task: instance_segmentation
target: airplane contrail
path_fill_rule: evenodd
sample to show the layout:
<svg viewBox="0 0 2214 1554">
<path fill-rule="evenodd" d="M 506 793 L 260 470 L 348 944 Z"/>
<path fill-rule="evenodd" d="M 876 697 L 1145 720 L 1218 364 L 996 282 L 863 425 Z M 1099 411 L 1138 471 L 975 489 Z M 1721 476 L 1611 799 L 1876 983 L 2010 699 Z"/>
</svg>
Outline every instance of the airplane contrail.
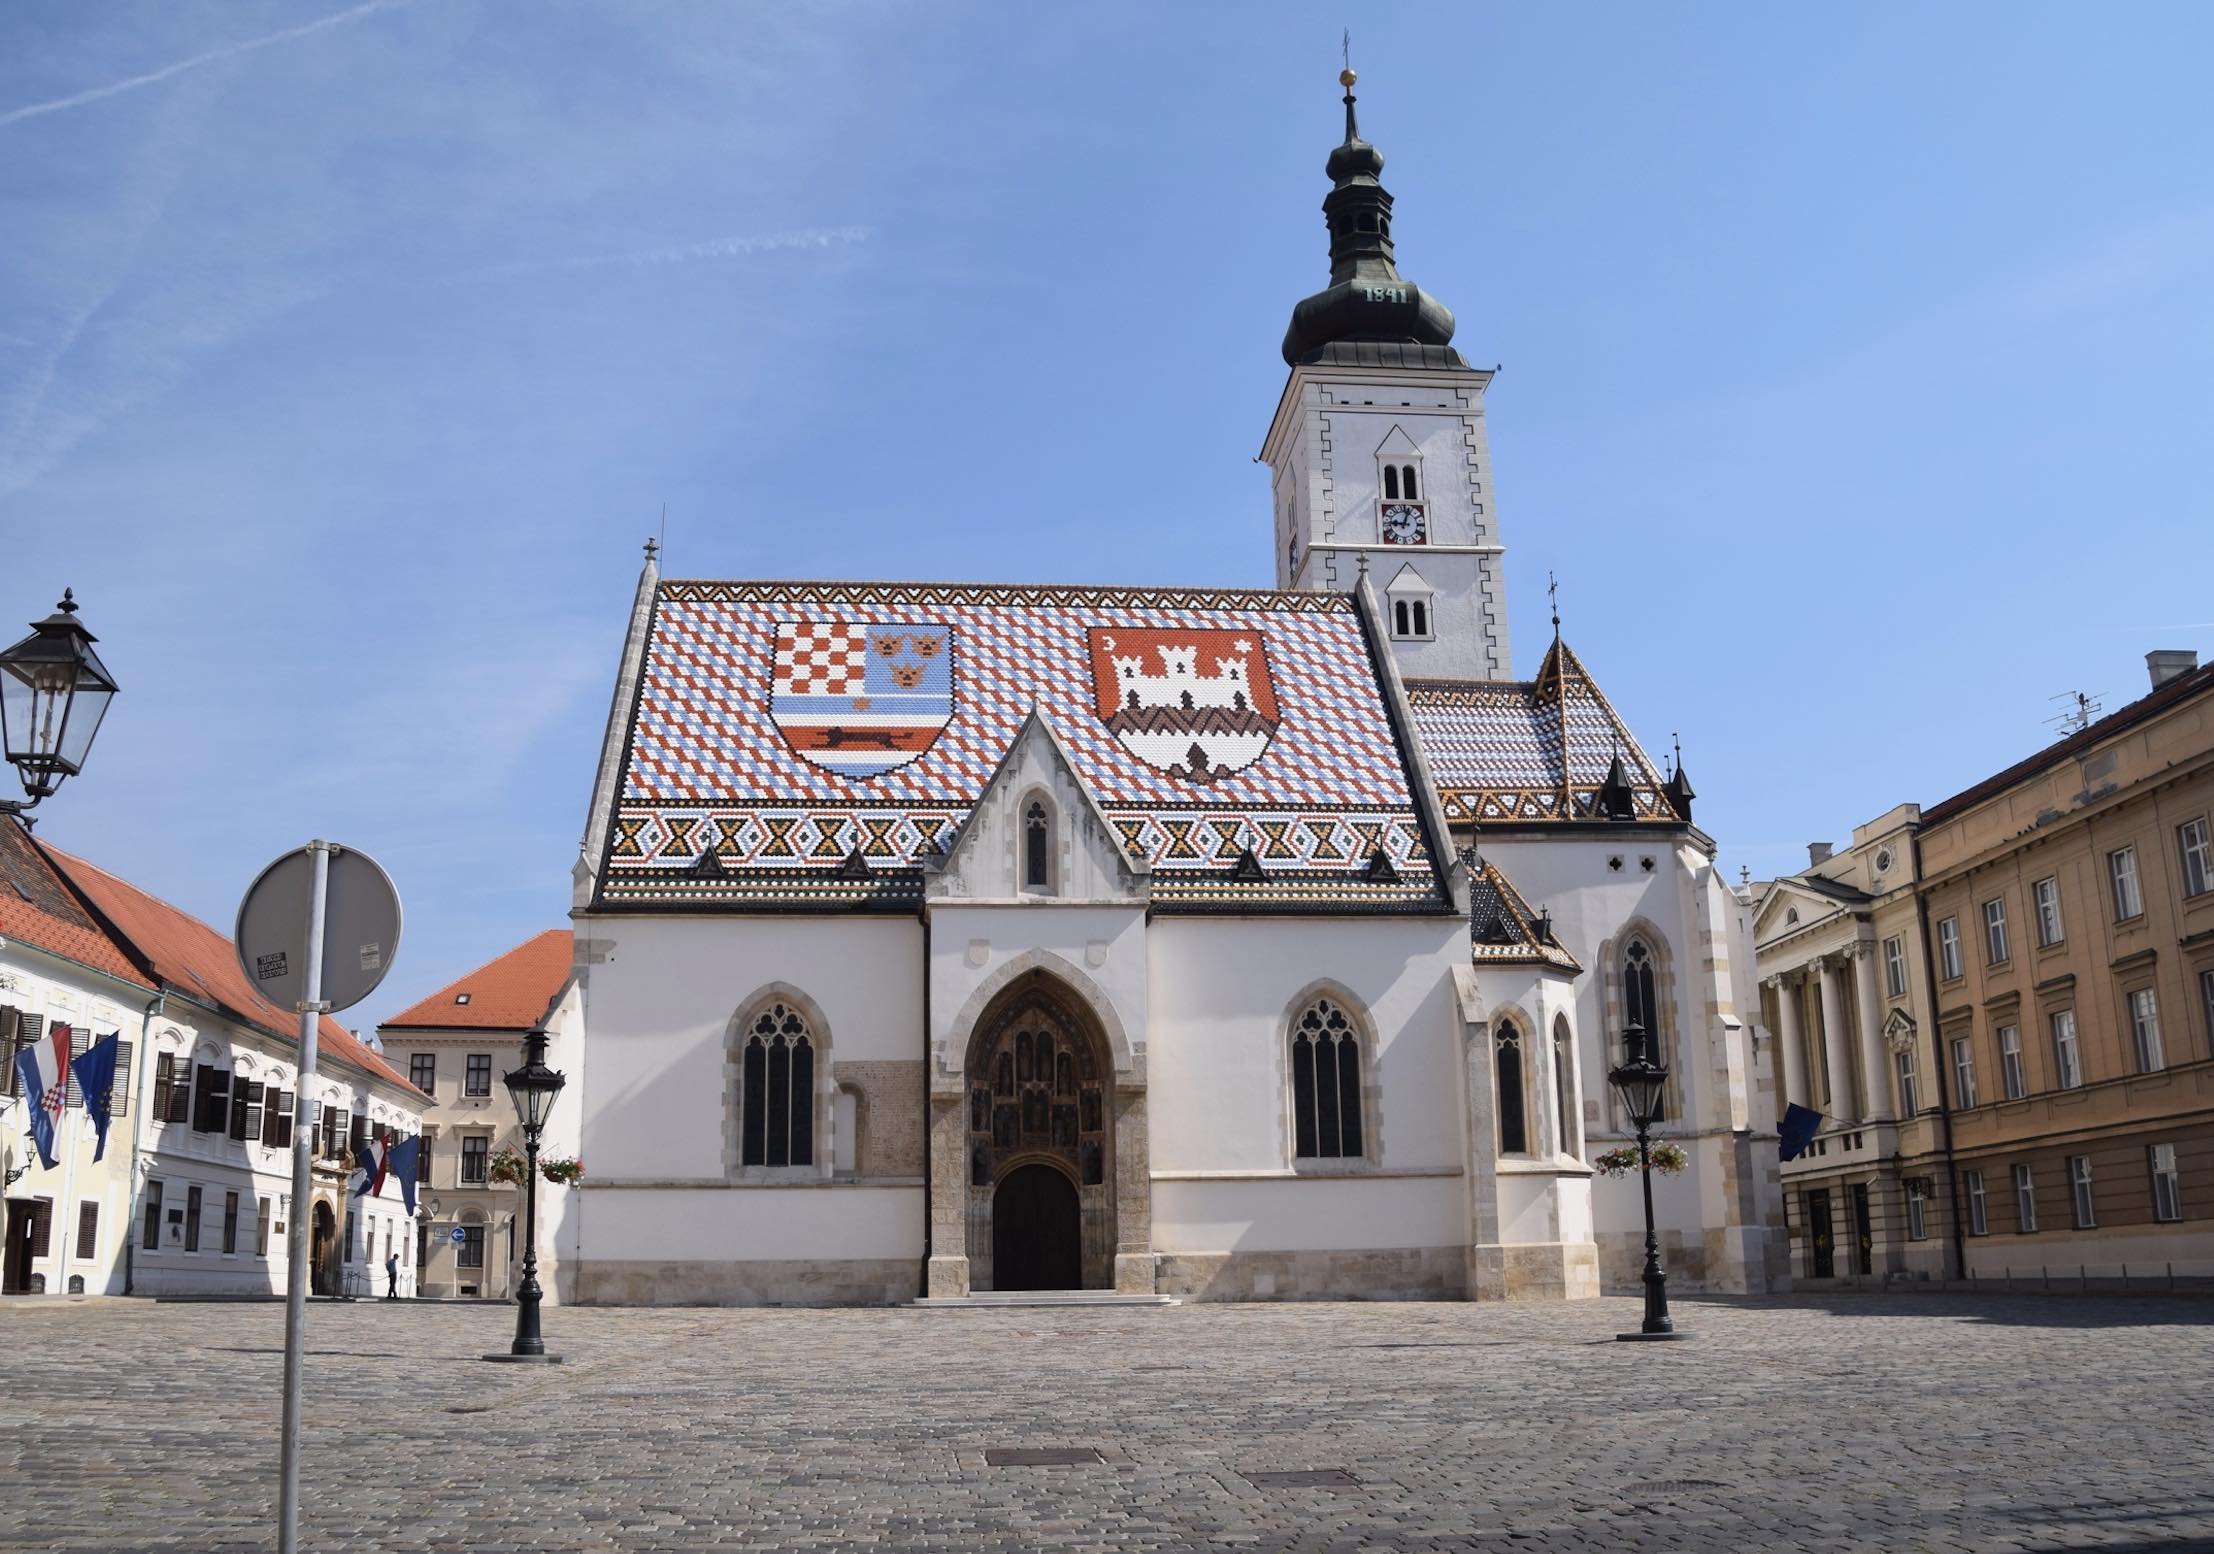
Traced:
<svg viewBox="0 0 2214 1554">
<path fill-rule="evenodd" d="M 162 81 L 204 66 L 350 23 L 370 14 L 414 2 L 410 0 L 370 0 L 343 11 L 311 22 L 202 53 L 143 74 L 44 102 L 0 112 L 0 127 L 84 105 Z"/>
</svg>

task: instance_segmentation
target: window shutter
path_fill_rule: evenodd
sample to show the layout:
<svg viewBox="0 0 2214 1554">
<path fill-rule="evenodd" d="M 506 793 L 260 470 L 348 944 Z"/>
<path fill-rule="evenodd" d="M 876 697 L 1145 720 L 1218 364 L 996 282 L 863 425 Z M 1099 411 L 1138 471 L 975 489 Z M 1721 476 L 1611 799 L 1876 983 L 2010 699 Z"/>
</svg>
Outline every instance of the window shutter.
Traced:
<svg viewBox="0 0 2214 1554">
<path fill-rule="evenodd" d="M 34 1200 L 32 1223 L 30 1235 L 30 1255 L 35 1259 L 43 1259 L 49 1255 L 50 1245 L 51 1215 L 53 1201 L 47 1197 Z"/>
<path fill-rule="evenodd" d="M 45 1032 L 45 1017 L 23 1013 L 19 1018 L 16 1046 L 17 1053 L 35 1046 Z M 20 1073 L 11 1061 L 8 1078 L 10 1095 L 19 1096 L 23 1094 Z"/>
<path fill-rule="evenodd" d="M 83 1108 L 83 1098 L 80 1084 L 74 1066 L 74 1059 L 83 1055 L 89 1045 L 90 1033 L 87 1027 L 62 1027 L 69 1030 L 68 1049 L 71 1062 L 65 1077 L 66 1081 L 65 1106 L 72 1108 Z"/>
<path fill-rule="evenodd" d="M 248 1081 L 245 1085 L 245 1118 L 241 1138 L 247 1141 L 260 1140 L 264 1132 L 264 1103 L 266 1091 L 265 1083 L 261 1081 Z"/>
<path fill-rule="evenodd" d="M 115 1118 L 128 1117 L 135 1083 L 133 1064 L 134 1042 L 127 1040 L 119 1039 L 114 1083 L 110 1093 L 111 1116 Z"/>
<path fill-rule="evenodd" d="M 0 1005 L 0 1066 L 4 1066 L 4 1073 L 0 1073 L 0 1092 L 11 1096 L 20 1093 L 14 1060 L 18 1049 L 17 1043 L 19 1012 L 14 1006 Z"/>
<path fill-rule="evenodd" d="M 99 1204 L 96 1200 L 81 1200 L 74 1256 L 80 1259 L 93 1259 L 97 1257 Z"/>
<path fill-rule="evenodd" d="M 240 1076 L 233 1075 L 229 1086 L 230 1094 L 228 1125 L 228 1136 L 232 1141 L 244 1142 L 248 1136 L 249 1081 Z"/>
</svg>

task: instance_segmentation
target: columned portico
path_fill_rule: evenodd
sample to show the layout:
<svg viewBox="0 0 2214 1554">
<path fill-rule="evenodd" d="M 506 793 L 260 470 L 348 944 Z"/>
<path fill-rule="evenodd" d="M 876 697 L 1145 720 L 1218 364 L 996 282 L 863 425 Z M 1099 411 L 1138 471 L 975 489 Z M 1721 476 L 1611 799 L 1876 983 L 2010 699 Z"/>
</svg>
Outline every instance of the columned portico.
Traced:
<svg viewBox="0 0 2214 1554">
<path fill-rule="evenodd" d="M 1799 979 L 1795 973 L 1768 978 L 1767 985 L 1775 995 L 1779 1024 L 1778 1046 L 1781 1052 L 1786 1101 L 1806 1106 L 1813 1105 L 1808 1087 L 1803 1034 L 1798 1013 Z"/>
<path fill-rule="evenodd" d="M 1869 940 L 1856 940 L 1849 951 L 1855 971 L 1857 1046 L 1859 1054 L 1863 1101 L 1862 1116 L 1871 1121 L 1889 1121 L 1894 1114 L 1885 1062 L 1886 1047 L 1881 1032 L 1874 945 Z"/>
<path fill-rule="evenodd" d="M 1854 1068 L 1851 1037 L 1844 1013 L 1840 969 L 1835 955 L 1826 955 L 1816 963 L 1819 982 L 1823 1042 L 1828 1088 L 1829 1114 L 1834 1121 L 1856 1121 L 1860 1114 L 1855 1104 L 1853 1093 Z"/>
</svg>

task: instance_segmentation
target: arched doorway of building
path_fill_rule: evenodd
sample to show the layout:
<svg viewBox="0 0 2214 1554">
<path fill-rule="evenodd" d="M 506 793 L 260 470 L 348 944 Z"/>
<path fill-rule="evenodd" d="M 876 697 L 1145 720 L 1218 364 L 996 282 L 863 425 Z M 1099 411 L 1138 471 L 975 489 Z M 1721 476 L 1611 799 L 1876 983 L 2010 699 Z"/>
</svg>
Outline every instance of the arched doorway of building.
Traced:
<svg viewBox="0 0 2214 1554">
<path fill-rule="evenodd" d="M 992 1195 L 993 1288 L 999 1290 L 1066 1290 L 1082 1288 L 1082 1228 L 1078 1189 L 1070 1176 L 1053 1165 L 1033 1162 L 1015 1166 L 1002 1177 Z"/>
<path fill-rule="evenodd" d="M 337 1294 L 336 1226 L 334 1213 L 327 1202 L 317 1201 L 313 1207 L 311 1249 L 311 1289 L 318 1295 L 333 1296 Z"/>
<path fill-rule="evenodd" d="M 1041 970 L 1010 985 L 988 1006 L 970 1041 L 966 1069 L 967 1245 L 972 1289 L 1112 1288 L 1116 1247 L 1112 1121 L 1113 1064 L 1104 1036 L 1079 997 Z"/>
</svg>

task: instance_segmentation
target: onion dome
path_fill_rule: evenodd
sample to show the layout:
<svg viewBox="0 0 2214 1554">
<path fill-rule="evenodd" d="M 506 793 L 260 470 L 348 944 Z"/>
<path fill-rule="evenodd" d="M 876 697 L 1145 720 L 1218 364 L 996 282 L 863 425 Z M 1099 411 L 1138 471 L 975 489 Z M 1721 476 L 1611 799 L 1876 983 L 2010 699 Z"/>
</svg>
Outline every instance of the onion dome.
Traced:
<svg viewBox="0 0 2214 1554">
<path fill-rule="evenodd" d="M 1322 204 L 1331 238 L 1331 285 L 1296 304 L 1281 350 L 1288 365 L 1318 359 L 1326 347 L 1339 342 L 1380 342 L 1437 348 L 1450 366 L 1463 364 L 1448 348 L 1455 328 L 1453 314 L 1441 301 L 1400 276 L 1396 268 L 1391 230 L 1392 196 L 1380 185 L 1384 155 L 1359 135 L 1354 94 L 1355 72 L 1348 68 L 1341 75 L 1346 115 L 1345 140 L 1331 152 L 1325 169 L 1334 186 Z"/>
</svg>

